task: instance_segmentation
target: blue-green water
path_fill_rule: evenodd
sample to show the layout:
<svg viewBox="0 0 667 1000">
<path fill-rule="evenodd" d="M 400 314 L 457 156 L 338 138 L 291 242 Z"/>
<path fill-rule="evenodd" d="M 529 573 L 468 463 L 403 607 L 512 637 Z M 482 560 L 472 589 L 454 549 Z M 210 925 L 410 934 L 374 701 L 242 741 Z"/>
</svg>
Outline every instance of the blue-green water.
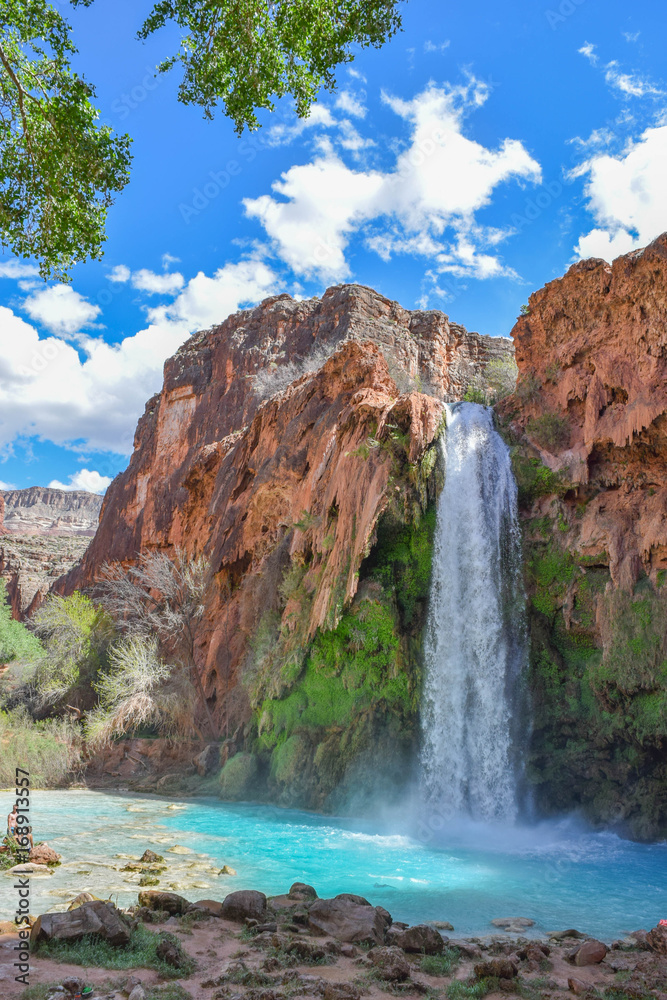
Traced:
<svg viewBox="0 0 667 1000">
<path fill-rule="evenodd" d="M 213 800 L 188 800 L 179 803 L 148 796 L 112 795 L 85 791 L 37 792 L 33 795 L 32 822 L 36 838 L 46 840 L 63 855 L 63 866 L 51 877 L 32 879 L 32 913 L 60 906 L 84 889 L 101 896 L 112 895 L 123 906 L 136 901 L 136 877 L 118 871 L 127 862 L 116 854 L 139 856 L 148 846 L 165 855 L 171 867 L 162 884 L 176 886 L 188 899 L 220 898 L 233 889 L 258 888 L 270 895 L 284 891 L 297 879 L 314 885 L 321 897 L 348 891 L 358 893 L 387 908 L 396 919 L 412 922 L 447 920 L 454 924 L 457 935 L 488 933 L 493 918 L 519 916 L 536 920 L 535 933 L 573 927 L 608 940 L 667 917 L 667 844 L 639 845 L 608 834 L 589 833 L 570 822 L 515 829 L 465 826 L 442 835 L 440 846 L 427 846 L 409 833 L 410 812 L 377 823 L 336 819 L 266 806 L 226 804 Z M 16 905 L 10 877 L 0 879 L 0 912 L 7 918 Z M 238 871 L 236 878 L 215 874 L 225 863 Z M 168 852 L 176 844 L 189 850 L 185 856 Z"/>
</svg>

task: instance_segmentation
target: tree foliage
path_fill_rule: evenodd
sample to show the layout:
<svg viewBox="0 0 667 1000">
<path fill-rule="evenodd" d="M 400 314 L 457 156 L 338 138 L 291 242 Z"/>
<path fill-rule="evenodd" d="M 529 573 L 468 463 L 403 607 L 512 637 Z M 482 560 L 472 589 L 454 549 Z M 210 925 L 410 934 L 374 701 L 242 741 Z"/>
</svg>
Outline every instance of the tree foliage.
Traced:
<svg viewBox="0 0 667 1000">
<path fill-rule="evenodd" d="M 0 0 L 0 242 L 20 258 L 35 258 L 45 279 L 69 280 L 68 271 L 76 262 L 101 258 L 108 209 L 129 179 L 131 139 L 98 122 L 99 113 L 92 102 L 94 87 L 72 69 L 70 59 L 76 51 L 67 21 L 49 0 Z M 400 28 L 399 0 L 157 0 L 137 35 L 144 40 L 172 22 L 182 31 L 179 50 L 156 67 L 162 73 L 179 64 L 184 69 L 178 99 L 203 109 L 205 118 L 212 118 L 219 104 L 233 121 L 237 132 L 258 127 L 256 109 L 275 109 L 274 100 L 291 95 L 298 115 L 305 118 L 321 89 L 334 90 L 336 66 L 353 60 L 352 46 L 380 46 Z M 73 6 L 89 7 L 94 0 L 70 0 Z"/>
<path fill-rule="evenodd" d="M 47 0 L 1 0 L 0 13 L 0 239 L 17 257 L 37 259 L 42 277 L 66 280 L 68 269 L 78 261 L 101 258 L 106 216 L 114 197 L 128 182 L 131 157 L 129 136 L 115 136 L 109 126 L 98 124 L 99 112 L 91 102 L 95 92 L 90 84 L 71 69 L 70 58 L 75 52 L 68 23 Z"/>
<path fill-rule="evenodd" d="M 306 117 L 320 89 L 335 89 L 335 70 L 338 65 L 352 61 L 352 45 L 379 47 L 399 30 L 401 22 L 397 0 L 158 0 L 138 34 L 144 39 L 174 20 L 184 33 L 178 53 L 165 60 L 158 68 L 164 73 L 179 63 L 185 72 L 178 92 L 182 103 L 200 106 L 207 118 L 212 118 L 219 102 L 234 123 L 237 133 L 260 126 L 255 111 L 260 108 L 274 110 L 274 99 L 292 95 L 298 116 Z"/>
<path fill-rule="evenodd" d="M 90 702 L 94 684 L 101 669 L 105 668 L 108 648 L 115 635 L 113 623 L 103 609 L 95 605 L 88 596 L 76 591 L 68 597 L 52 594 L 32 617 L 31 624 L 37 636 L 43 641 L 44 653 L 37 666 L 33 682 L 40 706 L 54 706 L 65 699 L 84 707 Z"/>
</svg>

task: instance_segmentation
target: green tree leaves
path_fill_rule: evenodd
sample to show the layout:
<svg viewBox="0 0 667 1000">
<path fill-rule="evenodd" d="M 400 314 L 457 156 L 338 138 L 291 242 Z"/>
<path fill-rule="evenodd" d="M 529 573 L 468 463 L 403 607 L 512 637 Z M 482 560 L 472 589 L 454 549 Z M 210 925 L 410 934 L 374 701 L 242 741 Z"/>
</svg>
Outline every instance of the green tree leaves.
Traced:
<svg viewBox="0 0 667 1000">
<path fill-rule="evenodd" d="M 67 271 L 75 262 L 101 257 L 107 209 L 129 180 L 130 136 L 115 136 L 109 126 L 97 124 L 99 113 L 91 102 L 95 90 L 71 69 L 69 59 L 75 51 L 65 19 L 45 0 L 1 0 L 0 17 L 0 239 L 16 256 L 38 260 L 42 277 L 67 281 Z"/>
<path fill-rule="evenodd" d="M 352 61 L 351 46 L 379 47 L 400 29 L 401 19 L 397 11 L 399 0 L 227 0 L 158 0 L 139 32 L 139 37 L 146 38 L 173 20 L 184 31 L 179 52 L 164 61 L 159 68 L 163 73 L 180 63 L 185 73 L 179 88 L 179 100 L 202 107 L 205 117 L 212 118 L 219 102 L 240 134 L 245 127 L 255 129 L 260 126 L 255 113 L 258 108 L 274 110 L 274 99 L 292 95 L 298 116 L 306 117 L 321 88 L 333 90 L 335 86 L 334 70 L 338 65 Z"/>
<path fill-rule="evenodd" d="M 68 271 L 77 262 L 101 258 L 108 209 L 129 180 L 131 138 L 127 135 L 115 135 L 110 127 L 99 123 L 93 87 L 70 67 L 70 58 L 75 52 L 68 23 L 48 0 L 0 0 L 0 242 L 19 257 L 36 259 L 43 279 L 69 280 Z M 305 118 L 321 89 L 334 90 L 336 66 L 352 61 L 352 45 L 379 47 L 400 29 L 397 0 L 158 0 L 137 35 L 144 40 L 173 20 L 183 33 L 179 50 L 157 67 L 163 73 L 180 63 L 184 72 L 178 95 L 183 103 L 199 106 L 209 120 L 220 103 L 238 132 L 259 127 L 256 109 L 274 109 L 274 99 L 292 95 L 298 115 Z M 94 0 L 70 0 L 73 6 L 89 7 Z"/>
</svg>

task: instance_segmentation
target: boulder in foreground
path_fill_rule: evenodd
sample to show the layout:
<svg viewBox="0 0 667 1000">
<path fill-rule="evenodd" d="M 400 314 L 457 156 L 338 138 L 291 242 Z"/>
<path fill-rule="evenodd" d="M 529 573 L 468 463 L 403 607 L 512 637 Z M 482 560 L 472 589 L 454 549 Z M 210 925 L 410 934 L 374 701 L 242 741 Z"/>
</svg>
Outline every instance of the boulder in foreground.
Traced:
<svg viewBox="0 0 667 1000">
<path fill-rule="evenodd" d="M 315 934 L 331 936 L 342 942 L 376 945 L 383 945 L 386 928 L 391 924 L 391 916 L 382 908 L 374 907 L 361 897 L 353 897 L 348 894 L 343 894 L 332 899 L 316 900 L 308 909 L 310 931 Z M 356 902 L 357 898 L 363 902 Z"/>
<path fill-rule="evenodd" d="M 392 926 L 387 932 L 386 938 L 389 945 L 394 945 L 406 952 L 432 955 L 441 954 L 444 950 L 445 942 L 442 936 L 434 927 L 423 924 L 402 929 Z"/>
<path fill-rule="evenodd" d="M 267 897 L 263 893 L 253 890 L 239 890 L 227 895 L 222 903 L 221 916 L 226 919 L 238 922 L 243 922 L 247 919 L 252 919 L 260 921 L 264 918 L 267 906 Z"/>
<path fill-rule="evenodd" d="M 410 978 L 410 967 L 400 948 L 390 946 L 388 947 L 374 947 L 368 952 L 368 957 L 378 971 L 381 978 L 391 982 L 403 982 Z"/>
<path fill-rule="evenodd" d="M 647 933 L 646 938 L 647 943 L 651 950 L 667 957 L 667 921 L 661 921 L 657 926 Z"/>
<path fill-rule="evenodd" d="M 150 910 L 159 911 L 165 911 L 172 915 L 180 915 L 184 914 L 191 904 L 183 897 L 175 893 L 156 890 L 147 890 L 139 893 L 138 897 L 140 906 L 145 907 Z"/>
<path fill-rule="evenodd" d="M 56 940 L 75 941 L 89 935 L 95 935 L 118 947 L 126 946 L 130 940 L 130 931 L 121 914 L 113 904 L 105 901 L 94 900 L 85 903 L 73 910 L 60 913 L 46 913 L 37 918 L 32 928 L 30 941 L 32 947 L 43 941 Z"/>
<path fill-rule="evenodd" d="M 602 942 L 595 939 L 588 939 L 573 953 L 570 955 L 570 959 L 576 966 L 580 967 L 598 964 L 603 961 L 608 951 L 607 946 Z"/>
</svg>

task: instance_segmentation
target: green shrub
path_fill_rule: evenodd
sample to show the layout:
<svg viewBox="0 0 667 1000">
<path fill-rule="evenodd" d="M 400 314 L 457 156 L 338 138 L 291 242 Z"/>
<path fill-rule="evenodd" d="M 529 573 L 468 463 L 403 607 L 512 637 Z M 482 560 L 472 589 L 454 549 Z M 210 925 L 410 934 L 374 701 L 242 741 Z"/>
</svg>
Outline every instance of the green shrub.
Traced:
<svg viewBox="0 0 667 1000">
<path fill-rule="evenodd" d="M 44 654 L 39 640 L 22 623 L 13 619 L 11 607 L 7 596 L 5 579 L 0 578 L 0 663 L 6 664 L 15 660 L 34 661 Z"/>
<path fill-rule="evenodd" d="M 533 502 L 541 497 L 550 495 L 561 496 L 567 491 L 567 484 L 562 472 L 555 472 L 544 465 L 536 458 L 529 458 L 515 449 L 512 453 L 513 470 L 517 484 L 519 506 L 524 509 L 531 506 Z"/>
<path fill-rule="evenodd" d="M 421 958 L 420 963 L 420 970 L 427 975 L 444 977 L 451 974 L 458 965 L 460 958 L 460 951 L 456 948 L 446 948 L 442 954 L 436 955 L 426 955 Z"/>
<path fill-rule="evenodd" d="M 67 719 L 52 719 L 34 722 L 24 709 L 16 709 L 10 712 L 0 712 L 0 786 L 13 787 L 15 783 L 15 770 L 17 766 L 29 771 L 32 785 L 40 788 L 58 787 L 71 778 L 81 764 L 83 742 L 79 727 Z"/>
<path fill-rule="evenodd" d="M 92 685 L 107 665 L 107 650 L 114 636 L 113 625 L 107 613 L 78 590 L 68 597 L 52 594 L 32 617 L 31 624 L 44 645 L 44 655 L 38 664 L 33 683 L 43 705 L 54 706 L 66 699 L 73 704 L 79 703 L 85 707 L 91 707 L 96 700 Z"/>
<path fill-rule="evenodd" d="M 464 402 L 476 403 L 482 405 L 486 405 L 488 401 L 487 396 L 487 392 L 482 388 L 475 386 L 471 386 L 467 388 L 463 398 Z"/>
<path fill-rule="evenodd" d="M 538 417 L 531 418 L 526 425 L 526 431 L 539 445 L 552 453 L 562 450 L 568 445 L 570 436 L 570 425 L 566 418 L 554 413 L 545 413 Z"/>
</svg>

